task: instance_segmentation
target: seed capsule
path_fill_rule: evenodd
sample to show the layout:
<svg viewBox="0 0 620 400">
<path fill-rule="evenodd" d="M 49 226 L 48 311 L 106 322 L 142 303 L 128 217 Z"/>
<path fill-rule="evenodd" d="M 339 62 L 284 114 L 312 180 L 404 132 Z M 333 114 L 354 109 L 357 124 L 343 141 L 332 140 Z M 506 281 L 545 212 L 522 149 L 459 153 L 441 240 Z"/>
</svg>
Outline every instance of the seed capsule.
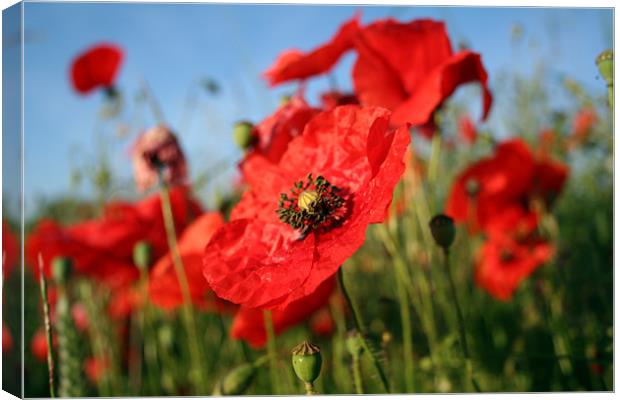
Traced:
<svg viewBox="0 0 620 400">
<path fill-rule="evenodd" d="M 614 59 L 614 55 L 612 50 L 607 50 L 600 53 L 596 60 L 596 63 L 599 69 L 601 76 L 605 79 L 608 84 L 613 84 L 613 73 Z"/>
<path fill-rule="evenodd" d="M 298 205 L 300 209 L 307 211 L 311 211 L 315 202 L 318 198 L 318 193 L 314 190 L 309 190 L 301 193 L 298 198 Z"/>
<path fill-rule="evenodd" d="M 455 238 L 456 233 L 453 219 L 450 217 L 443 214 L 436 215 L 430 222 L 429 226 L 433 237 L 437 245 L 445 249 L 449 248 L 453 242 Z"/>
<path fill-rule="evenodd" d="M 294 370 L 299 379 L 300 379 L 306 383 L 312 383 L 317 379 L 320 374 L 322 362 L 322 359 L 319 347 L 308 342 L 304 341 L 292 350 L 292 362 Z"/>
<path fill-rule="evenodd" d="M 256 138 L 253 132 L 254 126 L 249 122 L 245 121 L 241 121 L 236 123 L 233 130 L 233 136 L 236 143 L 243 151 L 251 147 L 255 142 Z"/>
<path fill-rule="evenodd" d="M 140 241 L 134 246 L 133 253 L 133 260 L 135 265 L 141 270 L 148 270 L 151 263 L 152 255 L 152 248 L 150 244 L 146 241 Z"/>
</svg>

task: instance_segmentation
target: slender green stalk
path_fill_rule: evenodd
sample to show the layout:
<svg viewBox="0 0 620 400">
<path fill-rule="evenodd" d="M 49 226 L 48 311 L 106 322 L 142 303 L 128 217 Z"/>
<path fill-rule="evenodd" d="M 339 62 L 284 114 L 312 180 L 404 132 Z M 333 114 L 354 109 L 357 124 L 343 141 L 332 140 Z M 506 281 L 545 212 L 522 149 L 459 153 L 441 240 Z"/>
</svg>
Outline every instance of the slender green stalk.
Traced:
<svg viewBox="0 0 620 400">
<path fill-rule="evenodd" d="M 47 354 L 47 360 L 49 379 L 50 397 L 55 399 L 54 369 L 52 338 L 52 331 L 47 291 L 47 284 L 44 273 L 42 256 L 39 252 L 38 256 L 40 279 L 40 288 L 43 307 L 47 347 L 48 351 Z"/>
<path fill-rule="evenodd" d="M 449 249 L 445 247 L 443 248 L 444 256 L 444 265 L 450 288 L 452 298 L 456 312 L 459 332 L 460 342 L 465 366 L 465 370 L 468 381 L 470 381 L 475 391 L 480 392 L 481 390 L 477 382 L 473 376 L 473 370 L 468 348 L 465 325 L 464 319 L 458 298 L 450 267 L 449 254 Z"/>
<path fill-rule="evenodd" d="M 360 356 L 355 353 L 352 357 L 352 370 L 354 379 L 354 383 L 355 389 L 357 394 L 364 394 L 364 390 L 362 377 L 361 368 Z"/>
<path fill-rule="evenodd" d="M 438 132 L 433 135 L 431 145 L 431 153 L 429 161 L 428 174 L 428 180 L 431 185 L 436 181 L 438 175 L 441 147 L 441 140 L 442 142 L 441 134 Z"/>
<path fill-rule="evenodd" d="M 314 384 L 310 382 L 305 382 L 304 385 L 306 393 L 304 394 L 309 395 L 314 395 L 318 394 L 315 389 L 314 386 Z"/>
<path fill-rule="evenodd" d="M 385 373 L 378 359 L 373 351 L 364 334 L 365 331 L 363 322 L 361 316 L 348 292 L 344 283 L 344 279 L 342 267 L 338 269 L 338 279 L 342 293 L 346 300 L 347 304 L 353 315 L 354 322 L 356 329 L 359 333 L 363 347 L 370 357 L 380 377 L 384 390 L 389 393 L 390 391 L 389 384 Z"/>
<path fill-rule="evenodd" d="M 269 372 L 272 394 L 279 395 L 279 390 L 277 372 L 277 352 L 273 322 L 272 315 L 270 310 L 264 310 L 263 313 L 264 323 L 267 336 L 267 347 L 269 362 Z"/>
<path fill-rule="evenodd" d="M 181 290 L 183 300 L 182 313 L 183 320 L 187 331 L 190 356 L 192 367 L 191 376 L 192 380 L 200 394 L 206 394 L 208 390 L 204 377 L 206 370 L 203 365 L 200 343 L 198 339 L 197 327 L 193 312 L 188 281 L 178 248 L 173 214 L 170 199 L 169 190 L 160 170 L 159 172 L 160 184 L 160 193 L 162 210 L 169 249 L 171 253 L 176 274 Z"/>
</svg>

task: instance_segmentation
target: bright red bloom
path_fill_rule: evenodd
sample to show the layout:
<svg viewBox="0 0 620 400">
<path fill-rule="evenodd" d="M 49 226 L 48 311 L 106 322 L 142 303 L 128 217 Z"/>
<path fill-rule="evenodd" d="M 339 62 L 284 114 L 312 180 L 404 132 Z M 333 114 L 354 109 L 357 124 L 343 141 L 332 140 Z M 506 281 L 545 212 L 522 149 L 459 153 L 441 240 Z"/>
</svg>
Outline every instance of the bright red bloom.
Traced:
<svg viewBox="0 0 620 400">
<path fill-rule="evenodd" d="M 72 64 L 71 71 L 72 82 L 75 90 L 82 94 L 86 94 L 97 88 L 107 88 L 113 85 L 116 76 L 123 58 L 123 52 L 118 46 L 111 44 L 101 44 L 90 48 L 75 59 Z"/>
<path fill-rule="evenodd" d="M 300 135 L 308 121 L 321 110 L 310 107 L 305 101 L 301 95 L 296 95 L 289 101 L 280 107 L 271 115 L 255 126 L 253 130 L 253 135 L 257 138 L 257 142 L 249 154 L 259 154 L 263 156 L 268 160 L 274 163 L 278 162 L 286 150 L 290 141 L 295 137 Z"/>
<path fill-rule="evenodd" d="M 138 271 L 133 264 L 133 249 L 136 243 L 145 240 L 152 245 L 154 257 L 161 257 L 168 249 L 159 195 L 155 195 L 134 204 L 123 202 L 115 202 L 108 205 L 102 218 L 83 222 L 67 227 L 62 227 L 52 220 L 40 221 L 28 238 L 26 245 L 26 260 L 38 278 L 38 253 L 42 254 L 45 274 L 49 277 L 51 273 L 51 261 L 58 256 L 71 257 L 76 272 L 103 281 L 111 287 L 122 287 L 137 279 Z M 176 187 L 169 191 L 175 224 L 178 234 L 201 212 L 200 207 L 190 196 L 187 188 Z"/>
<path fill-rule="evenodd" d="M 495 229 L 490 231 L 489 239 L 484 243 L 479 254 L 475 274 L 476 282 L 494 297 L 500 300 L 509 300 L 520 283 L 530 275 L 537 268 L 551 259 L 554 253 L 554 246 L 537 236 L 535 232 L 536 220 L 535 216 L 529 215 L 515 225 L 514 221 L 497 224 L 504 227 L 504 229 Z M 512 227 L 509 231 L 505 229 Z"/>
<path fill-rule="evenodd" d="M 234 303 L 253 308 L 282 308 L 294 301 L 310 294 L 324 281 L 333 275 L 346 259 L 350 257 L 365 241 L 366 229 L 369 224 L 382 222 L 392 198 L 392 193 L 404 170 L 403 158 L 410 140 L 408 128 L 404 126 L 394 131 L 389 129 L 390 111 L 379 108 L 365 108 L 349 105 L 319 114 L 307 124 L 302 135 L 292 140 L 278 164 L 273 164 L 259 155 L 247 158 L 242 167 L 244 176 L 250 187 L 231 214 L 231 222 L 219 229 L 207 245 L 204 258 L 204 275 L 217 295 Z M 283 194 L 291 194 L 286 204 L 279 204 Z M 321 213 L 312 213 L 313 207 L 321 207 Z"/>
<path fill-rule="evenodd" d="M 480 82 L 483 93 L 483 120 L 487 115 L 491 105 L 492 97 L 487 85 L 487 74 L 482 64 L 480 55 L 470 51 L 453 52 L 443 23 L 430 20 L 417 20 L 406 23 L 401 23 L 391 19 L 374 22 L 360 31 L 355 40 L 355 47 L 359 55 L 353 69 L 353 80 L 356 93 L 362 104 L 383 107 L 393 110 L 392 124 L 397 125 L 409 123 L 415 126 L 421 126 L 432 122 L 433 113 L 460 85 L 471 82 Z"/>
<path fill-rule="evenodd" d="M 309 295 L 292 302 L 284 308 L 280 310 L 273 310 L 272 317 L 274 332 L 277 335 L 283 332 L 287 329 L 305 321 L 314 313 L 326 305 L 335 285 L 335 280 L 331 278 L 321 283 L 317 289 Z M 267 337 L 264 321 L 264 314 L 263 310 L 256 308 L 241 307 L 235 316 L 231 330 L 231 337 L 244 340 L 250 344 L 253 348 L 259 348 L 265 345 Z"/>
<path fill-rule="evenodd" d="M 477 131 L 475 126 L 473 122 L 469 116 L 465 115 L 460 118 L 458 123 L 459 127 L 459 134 L 462 140 L 467 143 L 472 144 L 476 141 L 477 137 Z"/>
<path fill-rule="evenodd" d="M 202 256 L 206 245 L 216 230 L 224 224 L 224 219 L 221 214 L 214 212 L 204 214 L 193 222 L 183 233 L 178 242 L 178 249 L 184 266 L 192 300 L 195 304 L 207 307 L 207 295 L 210 291 L 210 287 L 202 275 Z M 149 281 L 149 295 L 153 304 L 166 309 L 176 308 L 184 304 L 181 289 L 177 277 L 171 254 L 167 252 L 155 265 L 151 271 Z"/>
<path fill-rule="evenodd" d="M 132 148 L 132 153 L 134 176 L 138 190 L 145 191 L 158 183 L 158 171 L 161 167 L 163 171 L 163 178 L 167 184 L 183 184 L 187 178 L 188 172 L 187 164 L 182 150 L 174 133 L 167 127 L 163 125 L 159 125 L 143 133 L 136 140 Z"/>
<path fill-rule="evenodd" d="M 310 77 L 328 72 L 337 62 L 344 53 L 353 47 L 353 40 L 359 29 L 359 16 L 355 16 L 349 21 L 342 25 L 334 37 L 326 44 L 306 53 L 294 49 L 283 52 L 274 63 L 274 65 L 264 72 L 264 76 L 272 86 L 290 80 L 302 80 Z"/>
<path fill-rule="evenodd" d="M 84 371 L 86 376 L 91 383 L 96 384 L 102 378 L 109 367 L 109 362 L 106 358 L 90 357 L 84 361 Z"/>
<path fill-rule="evenodd" d="M 10 331 L 3 321 L 2 326 L 2 352 L 4 352 L 8 351 L 12 348 L 13 344 L 13 340 Z"/>
<path fill-rule="evenodd" d="M 6 280 L 14 266 L 18 263 L 18 256 L 19 248 L 18 243 L 15 237 L 11 231 L 7 222 L 3 220 L 2 225 L 2 262 L 3 278 Z"/>
</svg>

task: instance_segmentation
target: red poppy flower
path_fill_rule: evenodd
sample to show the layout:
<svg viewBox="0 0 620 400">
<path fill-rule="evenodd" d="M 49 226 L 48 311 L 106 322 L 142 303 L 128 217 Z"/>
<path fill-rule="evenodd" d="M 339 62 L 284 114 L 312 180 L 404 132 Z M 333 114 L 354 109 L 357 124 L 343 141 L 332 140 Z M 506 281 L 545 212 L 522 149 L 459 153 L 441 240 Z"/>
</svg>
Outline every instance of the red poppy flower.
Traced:
<svg viewBox="0 0 620 400">
<path fill-rule="evenodd" d="M 76 272 L 98 279 L 112 287 L 122 287 L 138 278 L 138 272 L 133 263 L 133 248 L 138 241 L 147 240 L 153 248 L 154 257 L 161 257 L 168 249 L 159 195 L 155 195 L 136 203 L 115 202 L 107 205 L 102 218 L 80 223 L 67 227 L 62 227 L 52 220 L 40 221 L 28 238 L 26 246 L 26 258 L 34 273 L 38 278 L 38 253 L 42 255 L 46 276 L 50 277 L 52 260 L 59 256 L 72 258 Z M 178 235 L 196 215 L 200 214 L 200 207 L 189 195 L 188 188 L 176 187 L 170 191 L 171 204 Z"/>
<path fill-rule="evenodd" d="M 336 330 L 336 325 L 334 320 L 328 308 L 324 307 L 317 312 L 311 317 L 310 324 L 310 328 L 313 333 L 318 336 L 329 336 Z"/>
<path fill-rule="evenodd" d="M 81 303 L 74 303 L 71 308 L 71 314 L 73 319 L 75 323 L 76 328 L 80 331 L 86 331 L 89 326 L 88 315 L 85 306 Z"/>
<path fill-rule="evenodd" d="M 277 335 L 283 332 L 287 329 L 305 321 L 314 313 L 327 303 L 335 285 L 335 280 L 331 278 L 321 283 L 315 291 L 309 295 L 292 302 L 287 306 L 280 310 L 273 310 L 272 317 L 274 332 Z M 265 345 L 267 337 L 264 321 L 264 314 L 263 310 L 256 308 L 241 307 L 235 316 L 231 330 L 231 336 L 235 339 L 246 340 L 253 348 L 259 348 Z"/>
<path fill-rule="evenodd" d="M 158 183 L 158 170 L 163 168 L 163 178 L 167 184 L 183 184 L 188 176 L 187 164 L 184 155 L 176 137 L 169 128 L 163 125 L 159 125 L 139 135 L 132 148 L 132 152 L 134 176 L 138 190 L 145 191 Z"/>
<path fill-rule="evenodd" d="M 107 88 L 112 86 L 123 58 L 123 52 L 118 46 L 111 44 L 101 44 L 90 48 L 75 59 L 72 64 L 71 71 L 72 82 L 75 90 L 82 94 L 86 94 L 97 88 Z"/>
<path fill-rule="evenodd" d="M 531 196 L 534 198 L 539 198 L 544 201 L 547 206 L 550 206 L 563 188 L 569 173 L 569 169 L 567 165 L 556 162 L 548 158 L 545 158 L 538 162 L 537 162 L 533 178 L 531 190 Z"/>
<path fill-rule="evenodd" d="M 242 166 L 244 176 L 250 187 L 231 214 L 231 221 L 217 231 L 206 247 L 204 259 L 204 275 L 217 295 L 234 303 L 253 308 L 282 308 L 295 300 L 310 294 L 324 281 L 333 275 L 346 259 L 364 243 L 367 225 L 383 221 L 392 198 L 392 193 L 404 170 L 403 158 L 410 140 L 408 128 L 404 126 L 394 131 L 389 130 L 390 111 L 379 108 L 365 108 L 349 105 L 316 115 L 306 126 L 302 135 L 292 140 L 278 164 L 273 164 L 260 155 L 249 157 Z"/>
<path fill-rule="evenodd" d="M 6 280 L 14 266 L 18 263 L 18 257 L 19 247 L 17 241 L 15 237 L 11 231 L 9 226 L 7 222 L 3 220 L 2 225 L 2 258 L 3 278 Z"/>
<path fill-rule="evenodd" d="M 310 77 L 328 72 L 337 62 L 344 53 L 353 47 L 353 39 L 359 29 L 359 15 L 356 15 L 350 20 L 342 25 L 334 37 L 326 44 L 306 53 L 294 49 L 286 51 L 279 56 L 272 67 L 265 71 L 263 75 L 269 82 L 273 86 L 286 81 L 295 80 L 302 80 Z"/>
<path fill-rule="evenodd" d="M 458 123 L 459 127 L 459 134 L 462 140 L 467 143 L 472 144 L 476 141 L 477 137 L 477 131 L 475 126 L 473 122 L 469 116 L 465 115 L 460 118 Z"/>
<path fill-rule="evenodd" d="M 589 133 L 598 120 L 597 114 L 593 108 L 589 107 L 584 107 L 575 114 L 573 121 L 573 130 L 572 134 L 573 138 L 579 142 L 585 141 Z"/>
<path fill-rule="evenodd" d="M 552 258 L 554 251 L 553 245 L 536 236 L 535 231 L 535 220 L 530 215 L 529 220 L 522 220 L 515 231 L 505 230 L 493 230 L 488 239 L 483 245 L 479 254 L 475 274 L 476 282 L 494 297 L 500 300 L 509 300 L 520 283 L 530 275 L 537 268 Z"/>
<path fill-rule="evenodd" d="M 224 225 L 224 220 L 220 213 L 213 212 L 204 214 L 193 222 L 183 233 L 178 242 L 178 248 L 185 270 L 189 286 L 191 299 L 194 303 L 203 307 L 207 307 L 207 295 L 210 291 L 210 287 L 202 275 L 202 256 L 206 244 L 218 228 Z M 149 281 L 149 296 L 154 305 L 167 309 L 177 308 L 184 303 L 181 290 L 177 277 L 171 254 L 167 252 L 155 265 L 151 271 Z"/>
<path fill-rule="evenodd" d="M 535 161 L 527 145 L 520 138 L 501 143 L 496 147 L 495 154 L 491 157 L 483 159 L 475 163 L 459 175 L 452 187 L 446 206 L 446 213 L 456 221 L 469 222 L 472 226 L 484 229 L 488 223 L 508 205 L 521 202 L 524 194 L 530 189 L 536 166 Z"/>
<path fill-rule="evenodd" d="M 430 20 L 417 20 L 406 23 L 401 23 L 391 19 L 374 22 L 359 32 L 355 39 L 355 46 L 358 56 L 353 69 L 353 81 L 356 93 L 362 104 L 385 107 L 393 110 L 392 124 L 410 123 L 415 126 L 421 126 L 432 122 L 433 113 L 460 85 L 471 82 L 480 82 L 483 93 L 483 120 L 487 115 L 491 105 L 492 97 L 487 85 L 487 74 L 482 64 L 480 55 L 470 51 L 453 52 L 443 23 Z"/>
<path fill-rule="evenodd" d="M 39 328 L 35 333 L 32 338 L 31 343 L 31 350 L 36 359 L 42 362 L 45 362 L 47 358 L 47 354 L 48 350 L 46 334 L 45 330 L 43 328 Z M 57 339 L 56 335 L 53 335 L 52 344 L 54 348 L 57 346 Z"/>
<path fill-rule="evenodd" d="M 263 156 L 268 160 L 275 163 L 279 161 L 282 155 L 286 150 L 290 141 L 295 137 L 301 134 L 307 122 L 321 110 L 310 107 L 305 101 L 301 95 L 296 95 L 289 101 L 277 109 L 275 113 L 270 116 L 254 127 L 253 134 L 257 139 L 257 143 L 249 154 L 253 154 L 257 153 Z"/>
<path fill-rule="evenodd" d="M 10 331 L 3 321 L 2 326 L 2 351 L 4 352 L 8 351 L 12 348 L 13 344 L 13 340 Z"/>
<path fill-rule="evenodd" d="M 86 376 L 91 383 L 97 384 L 101 378 L 102 378 L 109 367 L 109 362 L 106 358 L 90 357 L 84 361 L 84 371 Z"/>
</svg>

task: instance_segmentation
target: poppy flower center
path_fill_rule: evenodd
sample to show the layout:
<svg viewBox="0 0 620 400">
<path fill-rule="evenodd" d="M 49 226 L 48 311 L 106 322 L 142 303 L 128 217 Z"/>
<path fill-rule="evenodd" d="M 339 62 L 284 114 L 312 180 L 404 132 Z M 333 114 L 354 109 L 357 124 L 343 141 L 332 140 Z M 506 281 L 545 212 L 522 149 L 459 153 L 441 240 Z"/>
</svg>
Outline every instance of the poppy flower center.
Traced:
<svg viewBox="0 0 620 400">
<path fill-rule="evenodd" d="M 300 231 L 303 239 L 309 233 L 318 229 L 329 229 L 340 221 L 343 216 L 343 208 L 345 201 L 342 196 L 342 190 L 332 184 L 321 175 L 313 178 L 312 174 L 308 174 L 305 180 L 301 180 L 295 183 L 290 190 L 290 195 L 281 193 L 277 211 L 280 220 L 285 223 Z"/>
</svg>

